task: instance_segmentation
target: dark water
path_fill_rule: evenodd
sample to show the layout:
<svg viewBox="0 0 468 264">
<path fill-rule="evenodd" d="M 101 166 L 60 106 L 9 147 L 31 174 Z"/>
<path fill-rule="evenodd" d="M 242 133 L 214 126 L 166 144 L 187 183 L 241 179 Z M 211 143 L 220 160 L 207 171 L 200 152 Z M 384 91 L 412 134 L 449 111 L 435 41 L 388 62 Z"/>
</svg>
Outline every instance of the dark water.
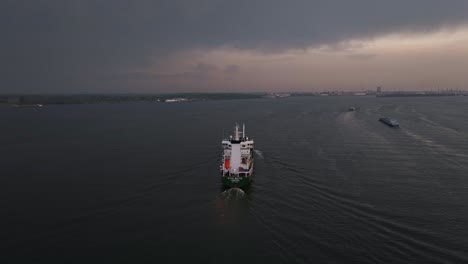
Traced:
<svg viewBox="0 0 468 264">
<path fill-rule="evenodd" d="M 246 263 L 262 261 L 290 263 L 468 263 L 468 97 L 425 98 L 311 97 L 301 98 L 201 102 L 173 104 L 114 104 L 47 106 L 41 109 L 0 107 L 0 156 L 0 263 L 104 263 L 218 262 Z M 237 122 L 246 122 L 247 134 L 256 140 L 256 176 L 251 186 L 243 191 L 222 189 L 218 173 L 221 136 Z M 380 116 L 389 116 L 400 120 L 401 129 L 392 129 L 377 121 Z M 345 112 L 350 105 L 362 107 L 358 112 Z"/>
</svg>

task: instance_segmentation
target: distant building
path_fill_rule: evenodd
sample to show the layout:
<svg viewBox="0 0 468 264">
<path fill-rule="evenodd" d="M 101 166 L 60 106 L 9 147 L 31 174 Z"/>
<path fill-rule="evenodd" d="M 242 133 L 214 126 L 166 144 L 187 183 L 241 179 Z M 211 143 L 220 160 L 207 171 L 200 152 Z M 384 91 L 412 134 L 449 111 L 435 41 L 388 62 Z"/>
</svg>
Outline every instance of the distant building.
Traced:
<svg viewBox="0 0 468 264">
<path fill-rule="evenodd" d="M 377 92 L 378 94 L 382 93 L 382 90 L 380 86 L 378 87 L 377 88 Z"/>
</svg>

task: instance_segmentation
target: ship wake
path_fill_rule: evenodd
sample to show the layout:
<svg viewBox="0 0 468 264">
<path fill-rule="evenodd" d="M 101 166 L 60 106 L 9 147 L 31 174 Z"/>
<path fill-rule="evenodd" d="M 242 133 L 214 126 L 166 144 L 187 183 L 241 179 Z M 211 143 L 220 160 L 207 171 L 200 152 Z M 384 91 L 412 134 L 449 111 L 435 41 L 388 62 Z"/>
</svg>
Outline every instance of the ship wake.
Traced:
<svg viewBox="0 0 468 264">
<path fill-rule="evenodd" d="M 259 150 L 255 149 L 254 151 L 257 156 L 261 159 L 264 159 L 263 152 Z"/>
<path fill-rule="evenodd" d="M 220 194 L 220 198 L 224 200 L 236 200 L 243 199 L 246 195 L 246 194 L 242 189 L 238 188 L 231 188 L 224 191 Z"/>
</svg>

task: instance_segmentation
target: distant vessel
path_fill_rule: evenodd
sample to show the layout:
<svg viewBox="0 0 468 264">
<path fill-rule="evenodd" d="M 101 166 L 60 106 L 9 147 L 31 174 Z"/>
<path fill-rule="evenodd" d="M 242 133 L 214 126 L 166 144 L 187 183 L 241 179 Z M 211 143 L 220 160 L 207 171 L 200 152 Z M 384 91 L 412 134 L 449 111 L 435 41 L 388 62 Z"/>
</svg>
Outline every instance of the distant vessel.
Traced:
<svg viewBox="0 0 468 264">
<path fill-rule="evenodd" d="M 357 106 L 350 106 L 348 109 L 348 111 L 352 112 L 360 110 L 360 106 L 355 107 Z"/>
<path fill-rule="evenodd" d="M 41 104 L 16 104 L 12 106 L 17 108 L 21 107 L 43 107 L 43 105 Z"/>
<path fill-rule="evenodd" d="M 399 127 L 399 123 L 396 119 L 392 119 L 387 117 L 383 117 L 378 120 L 380 121 L 391 127 Z"/>
<path fill-rule="evenodd" d="M 248 185 L 252 180 L 253 174 L 254 160 L 253 155 L 254 143 L 253 139 L 246 138 L 245 129 L 245 125 L 243 125 L 242 132 L 239 131 L 239 125 L 236 124 L 233 136 L 232 134 L 229 139 L 222 139 L 222 145 L 223 149 L 222 156 L 222 163 L 220 167 L 221 178 L 223 185 L 230 187 L 242 187 Z"/>
</svg>

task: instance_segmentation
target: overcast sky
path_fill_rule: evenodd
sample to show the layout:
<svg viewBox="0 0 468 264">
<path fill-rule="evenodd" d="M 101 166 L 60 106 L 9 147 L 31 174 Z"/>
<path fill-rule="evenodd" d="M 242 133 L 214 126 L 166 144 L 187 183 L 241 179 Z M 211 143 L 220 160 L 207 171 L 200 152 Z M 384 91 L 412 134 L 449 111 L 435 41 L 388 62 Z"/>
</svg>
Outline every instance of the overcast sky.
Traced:
<svg viewBox="0 0 468 264">
<path fill-rule="evenodd" d="M 415 90 L 447 88 L 468 88 L 468 0 L 462 0 L 198 0 L 94 0 L 1 0 L 0 5 L 0 93 L 94 93 L 117 92 L 143 93 L 204 91 L 212 92 L 359 90 L 381 86 L 388 90 Z"/>
</svg>

